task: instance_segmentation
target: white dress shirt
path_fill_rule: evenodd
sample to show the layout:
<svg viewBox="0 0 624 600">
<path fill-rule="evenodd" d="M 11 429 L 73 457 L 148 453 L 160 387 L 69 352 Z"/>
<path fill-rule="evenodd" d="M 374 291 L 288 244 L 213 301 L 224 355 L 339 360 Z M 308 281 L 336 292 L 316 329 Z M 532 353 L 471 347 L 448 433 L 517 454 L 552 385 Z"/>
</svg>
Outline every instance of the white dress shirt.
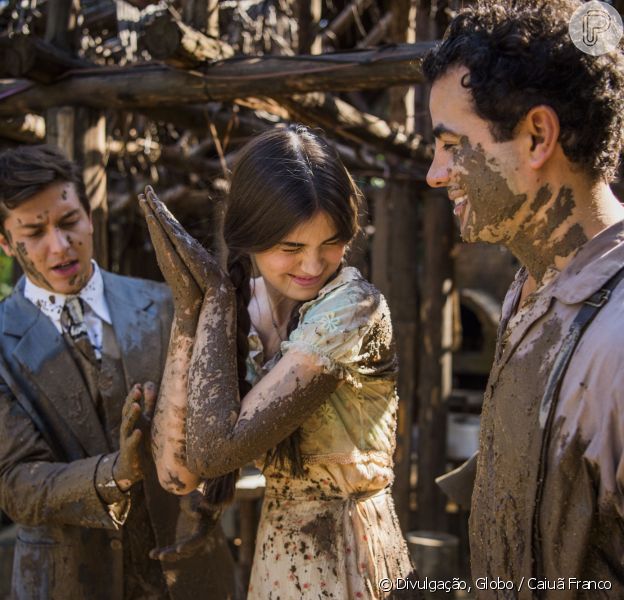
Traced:
<svg viewBox="0 0 624 600">
<path fill-rule="evenodd" d="M 109 309 L 104 294 L 102 274 L 96 262 L 92 260 L 93 272 L 87 284 L 76 294 L 83 300 L 85 321 L 90 341 L 94 348 L 96 357 L 102 358 L 103 322 L 112 325 Z M 38 286 L 26 277 L 24 296 L 50 318 L 57 330 L 62 334 L 61 315 L 67 295 L 47 290 Z"/>
</svg>

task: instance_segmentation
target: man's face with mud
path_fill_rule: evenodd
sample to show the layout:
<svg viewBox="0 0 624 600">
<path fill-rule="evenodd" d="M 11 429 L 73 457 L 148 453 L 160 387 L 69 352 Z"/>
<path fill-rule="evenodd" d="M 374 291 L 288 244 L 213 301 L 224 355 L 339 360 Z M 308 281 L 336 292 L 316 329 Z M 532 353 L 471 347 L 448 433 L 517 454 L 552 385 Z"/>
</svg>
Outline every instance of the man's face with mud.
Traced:
<svg viewBox="0 0 624 600">
<path fill-rule="evenodd" d="M 93 252 L 93 228 L 91 219 L 80 202 L 76 188 L 73 184 L 65 182 L 55 182 L 38 192 L 18 206 L 9 210 L 3 225 L 4 232 L 0 234 L 0 245 L 7 255 L 14 256 L 29 279 L 38 286 L 50 291 L 65 294 L 76 294 L 85 286 L 92 274 L 91 260 Z"/>
<path fill-rule="evenodd" d="M 476 115 L 470 90 L 461 85 L 462 78 L 469 75 L 466 67 L 455 67 L 450 69 L 433 84 L 430 99 L 430 109 L 436 142 L 434 159 L 427 175 L 427 181 L 431 187 L 446 187 L 459 221 L 462 238 L 468 242 L 482 241 L 492 243 L 505 243 L 512 239 L 520 221 L 520 213 L 527 200 L 522 184 L 521 141 L 515 139 L 500 143 L 495 141 L 485 120 Z"/>
</svg>

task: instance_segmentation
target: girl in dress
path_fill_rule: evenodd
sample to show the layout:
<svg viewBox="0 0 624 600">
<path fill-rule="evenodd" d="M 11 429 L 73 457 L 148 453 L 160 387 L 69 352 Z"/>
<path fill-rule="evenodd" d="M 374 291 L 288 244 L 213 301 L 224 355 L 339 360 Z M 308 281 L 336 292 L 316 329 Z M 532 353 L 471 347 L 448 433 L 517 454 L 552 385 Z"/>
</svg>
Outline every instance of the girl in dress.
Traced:
<svg viewBox="0 0 624 600">
<path fill-rule="evenodd" d="M 413 576 L 409 555 L 398 524 L 391 495 L 397 407 L 397 365 L 389 310 L 383 295 L 354 268 L 344 265 L 345 250 L 358 229 L 358 191 L 333 149 L 318 135 L 301 126 L 267 132 L 249 142 L 239 153 L 233 172 L 223 232 L 228 254 L 226 271 L 185 232 L 150 189 L 142 202 L 161 268 L 174 293 L 175 315 L 170 348 L 152 431 L 155 458 L 162 486 L 181 495 L 196 488 L 201 479 L 211 479 L 208 492 L 214 503 L 231 499 L 237 469 L 260 458 L 266 479 L 266 491 L 258 531 L 248 599 L 337 598 L 388 598 L 379 581 Z"/>
</svg>

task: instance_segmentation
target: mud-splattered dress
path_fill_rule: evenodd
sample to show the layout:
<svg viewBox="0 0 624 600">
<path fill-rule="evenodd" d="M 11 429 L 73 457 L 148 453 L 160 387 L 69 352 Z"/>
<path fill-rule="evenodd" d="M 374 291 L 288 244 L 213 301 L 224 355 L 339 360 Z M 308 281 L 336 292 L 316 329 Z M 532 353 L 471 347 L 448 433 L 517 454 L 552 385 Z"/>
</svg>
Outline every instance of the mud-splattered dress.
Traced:
<svg viewBox="0 0 624 600">
<path fill-rule="evenodd" d="M 332 598 L 339 600 L 388 597 L 379 591 L 380 579 L 413 576 L 407 548 L 399 527 L 390 491 L 392 481 L 397 403 L 396 385 L 397 367 L 389 312 L 385 299 L 355 268 L 346 267 L 322 289 L 316 298 L 302 305 L 299 324 L 280 348 L 282 356 L 293 348 L 320 355 L 327 371 L 338 375 L 344 382 L 301 427 L 306 477 L 301 479 L 291 477 L 288 467 L 281 469 L 272 466 L 265 471 L 267 485 L 257 538 L 248 598 L 252 600 Z M 250 376 L 255 382 L 274 365 L 279 356 L 264 365 L 259 337 L 251 333 Z"/>
</svg>

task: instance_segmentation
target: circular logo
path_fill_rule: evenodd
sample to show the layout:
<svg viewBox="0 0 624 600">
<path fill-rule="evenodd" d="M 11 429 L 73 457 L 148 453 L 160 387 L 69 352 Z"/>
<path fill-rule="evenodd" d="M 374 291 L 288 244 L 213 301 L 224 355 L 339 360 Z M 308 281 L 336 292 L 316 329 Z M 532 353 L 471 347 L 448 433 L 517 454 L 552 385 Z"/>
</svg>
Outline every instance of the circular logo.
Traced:
<svg viewBox="0 0 624 600">
<path fill-rule="evenodd" d="M 575 11 L 569 22 L 569 35 L 576 47 L 582 51 L 593 56 L 598 56 L 612 51 L 617 48 L 624 31 L 624 27 L 621 16 L 615 8 L 605 2 L 593 0 L 584 4 Z"/>
</svg>

